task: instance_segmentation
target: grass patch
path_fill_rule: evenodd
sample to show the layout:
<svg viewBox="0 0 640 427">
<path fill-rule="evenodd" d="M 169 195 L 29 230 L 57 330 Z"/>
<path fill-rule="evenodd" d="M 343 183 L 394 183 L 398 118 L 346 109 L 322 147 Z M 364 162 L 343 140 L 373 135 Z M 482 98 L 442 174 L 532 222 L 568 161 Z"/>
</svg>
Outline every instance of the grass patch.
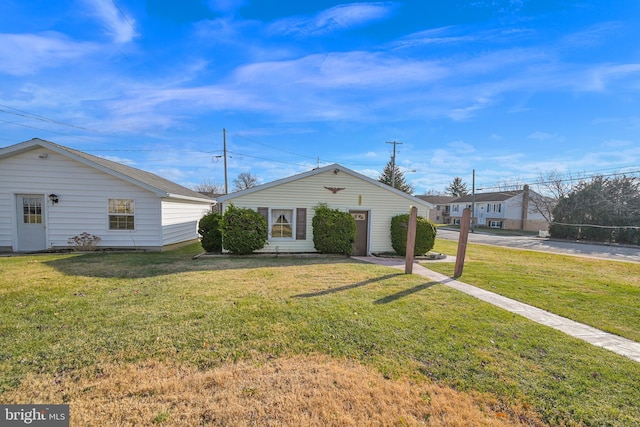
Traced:
<svg viewBox="0 0 640 427">
<path fill-rule="evenodd" d="M 461 280 L 468 283 L 614 334 L 640 342 L 640 264 L 593 259 L 475 244 L 467 244 L 467 258 Z M 456 255 L 457 242 L 442 240 L 436 242 L 435 251 Z M 425 266 L 435 271 L 452 276 L 454 271 L 454 263 L 431 263 Z"/>
<path fill-rule="evenodd" d="M 96 398 L 139 411 L 151 400 L 143 423 L 175 425 L 194 408 L 216 397 L 207 393 L 192 406 L 171 406 L 182 396 L 200 389 L 177 391 L 154 382 L 174 372 L 199 382 L 198 374 L 252 367 L 270 372 L 282 361 L 305 357 L 311 370 L 316 357 L 337 362 L 362 378 L 361 392 L 374 378 L 363 375 L 358 366 L 395 384 L 417 383 L 425 405 L 417 415 L 407 406 L 403 416 L 407 424 L 442 412 L 427 405 L 434 385 L 469 400 L 492 420 L 536 425 L 538 419 L 554 425 L 631 425 L 640 422 L 640 366 L 636 363 L 494 307 L 448 288 L 387 268 L 339 258 L 191 258 L 200 248 L 194 246 L 167 253 L 55 255 L 0 258 L 0 315 L 0 402 L 52 399 L 83 408 L 82 390 L 91 397 L 92 390 L 100 390 Z M 275 383 L 271 389 L 262 383 L 240 382 L 232 384 L 246 421 L 254 409 L 272 406 L 265 393 L 282 393 Z M 136 377 L 119 388 L 105 389 L 101 379 L 112 375 L 120 381 Z M 336 405 L 345 399 L 343 393 L 324 394 L 327 405 Z M 370 397 L 380 405 L 393 394 L 380 386 L 373 387 L 385 391 Z M 207 403 L 209 421 L 223 415 L 214 404 Z M 341 424 L 328 418 L 317 418 L 331 425 Z M 155 377 L 148 365 L 156 366 L 160 374 Z M 339 382 L 342 374 L 325 374 Z"/>
</svg>

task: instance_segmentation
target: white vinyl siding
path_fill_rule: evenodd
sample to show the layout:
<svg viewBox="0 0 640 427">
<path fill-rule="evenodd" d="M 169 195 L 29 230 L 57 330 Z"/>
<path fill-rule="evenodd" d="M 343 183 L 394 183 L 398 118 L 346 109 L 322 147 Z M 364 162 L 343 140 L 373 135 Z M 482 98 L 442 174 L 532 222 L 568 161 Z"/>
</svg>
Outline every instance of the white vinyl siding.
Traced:
<svg viewBox="0 0 640 427">
<path fill-rule="evenodd" d="M 85 232 L 101 237 L 100 247 L 160 247 L 162 242 L 160 234 L 160 198 L 148 191 L 118 178 L 54 152 L 38 147 L 35 149 L 0 160 L 0 247 L 15 247 L 15 202 L 11 201 L 15 194 L 56 194 L 60 201 L 54 205 L 45 197 L 44 213 L 46 217 L 48 247 L 67 247 L 69 238 Z M 136 230 L 109 230 L 108 199 L 135 199 Z M 47 153 L 46 159 L 38 156 L 43 153 Z M 13 211 L 5 209 L 9 205 Z"/>
<path fill-rule="evenodd" d="M 297 179 L 247 194 L 231 198 L 224 202 L 224 210 L 232 203 L 237 207 L 256 209 L 260 207 L 276 207 L 288 204 L 301 208 L 307 208 L 306 221 L 306 239 L 302 240 L 289 239 L 273 240 L 262 250 L 268 252 L 314 252 L 312 220 L 315 213 L 314 208 L 320 203 L 326 203 L 329 208 L 336 208 L 344 212 L 353 211 L 370 211 L 370 226 L 369 231 L 371 252 L 383 252 L 392 251 L 390 236 L 391 217 L 409 212 L 412 201 L 389 190 L 342 171 L 335 173 L 331 170 Z M 420 216 L 428 216 L 428 208 L 422 205 L 417 205 Z M 344 188 L 335 194 L 326 188 Z"/>
<path fill-rule="evenodd" d="M 183 201 L 175 199 L 164 199 L 162 202 L 162 229 L 163 245 L 168 245 L 197 239 L 199 236 L 197 232 L 199 220 L 210 211 L 210 204 L 206 203 L 199 203 Z"/>
</svg>

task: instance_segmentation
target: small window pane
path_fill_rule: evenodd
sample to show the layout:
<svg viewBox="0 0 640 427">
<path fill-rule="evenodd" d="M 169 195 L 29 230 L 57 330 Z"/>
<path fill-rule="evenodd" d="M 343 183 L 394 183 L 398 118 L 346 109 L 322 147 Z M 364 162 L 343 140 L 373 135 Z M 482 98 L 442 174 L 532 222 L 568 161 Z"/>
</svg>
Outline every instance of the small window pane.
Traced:
<svg viewBox="0 0 640 427">
<path fill-rule="evenodd" d="M 134 230 L 134 199 L 109 199 L 108 203 L 109 215 L 109 229 L 114 230 Z"/>
</svg>

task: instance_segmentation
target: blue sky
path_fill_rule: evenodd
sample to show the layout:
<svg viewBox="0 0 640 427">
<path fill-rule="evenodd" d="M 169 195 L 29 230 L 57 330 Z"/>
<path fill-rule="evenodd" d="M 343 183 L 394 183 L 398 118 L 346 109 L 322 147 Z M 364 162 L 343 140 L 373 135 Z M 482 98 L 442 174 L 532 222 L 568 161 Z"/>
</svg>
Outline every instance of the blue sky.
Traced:
<svg viewBox="0 0 640 427">
<path fill-rule="evenodd" d="M 539 174 L 554 170 L 564 173 L 610 173 L 640 170 L 640 2 L 635 0 L 604 1 L 538 0 L 420 0 L 375 2 L 210 0 L 154 1 L 115 0 L 0 0 L 0 147 L 38 137 L 147 170 L 189 187 L 206 182 L 224 185 L 222 128 L 227 130 L 229 189 L 238 173 L 248 172 L 265 182 L 336 162 L 376 179 L 389 160 L 393 146 L 386 141 L 398 141 L 396 161 L 417 193 L 442 190 L 458 175 L 470 185 L 472 169 L 476 170 L 476 187 L 532 182 Z"/>
</svg>

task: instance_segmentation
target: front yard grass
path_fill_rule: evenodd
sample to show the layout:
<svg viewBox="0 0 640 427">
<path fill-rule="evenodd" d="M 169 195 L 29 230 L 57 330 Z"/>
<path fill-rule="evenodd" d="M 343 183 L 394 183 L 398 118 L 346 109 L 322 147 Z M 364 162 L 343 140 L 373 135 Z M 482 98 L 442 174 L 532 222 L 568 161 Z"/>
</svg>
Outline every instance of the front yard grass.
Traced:
<svg viewBox="0 0 640 427">
<path fill-rule="evenodd" d="M 466 260 L 461 281 L 494 292 L 611 333 L 640 342 L 640 264 L 593 259 L 468 243 Z M 433 251 L 454 255 L 457 251 L 457 242 L 439 239 Z M 429 263 L 423 265 L 432 270 L 453 276 L 454 263 Z"/>
<path fill-rule="evenodd" d="M 77 255 L 48 255 L 0 258 L 0 402 L 4 403 L 19 389 L 38 402 L 35 390 L 59 402 L 70 402 L 92 388 L 108 367 L 156 363 L 192 367 L 206 373 L 232 362 L 260 365 L 292 357 L 320 355 L 335 360 L 353 361 L 374 369 L 390 380 L 409 378 L 412 384 L 434 383 L 468 394 L 490 404 L 496 416 L 509 422 L 536 425 L 536 417 L 526 418 L 527 410 L 534 411 L 543 422 L 553 425 L 634 425 L 640 423 L 640 364 L 539 325 L 441 285 L 388 268 L 337 258 L 191 258 L 199 249 L 197 245 L 166 253 L 101 253 Z M 160 411 L 149 423 L 172 425 L 176 420 L 173 408 Z M 68 379 L 84 385 L 75 395 L 55 385 Z M 53 387 L 48 395 L 30 383 L 35 376 Z M 249 400 L 259 391 L 252 386 L 238 391 Z M 631 329 L 638 326 L 636 317 L 617 322 Z M 153 393 L 145 390 L 126 395 L 148 399 Z M 473 273 L 473 261 L 465 267 L 464 281 Z M 425 408 L 432 399 L 427 393 L 423 397 Z M 520 272 L 524 277 L 534 273 L 524 268 Z M 493 272 L 500 278 L 501 270 L 493 265 Z M 572 305 L 571 292 L 565 305 Z M 598 264 L 604 274 L 610 271 Z M 404 417 L 394 423 L 405 424 Z M 428 412 L 422 421 L 430 421 Z"/>
</svg>

